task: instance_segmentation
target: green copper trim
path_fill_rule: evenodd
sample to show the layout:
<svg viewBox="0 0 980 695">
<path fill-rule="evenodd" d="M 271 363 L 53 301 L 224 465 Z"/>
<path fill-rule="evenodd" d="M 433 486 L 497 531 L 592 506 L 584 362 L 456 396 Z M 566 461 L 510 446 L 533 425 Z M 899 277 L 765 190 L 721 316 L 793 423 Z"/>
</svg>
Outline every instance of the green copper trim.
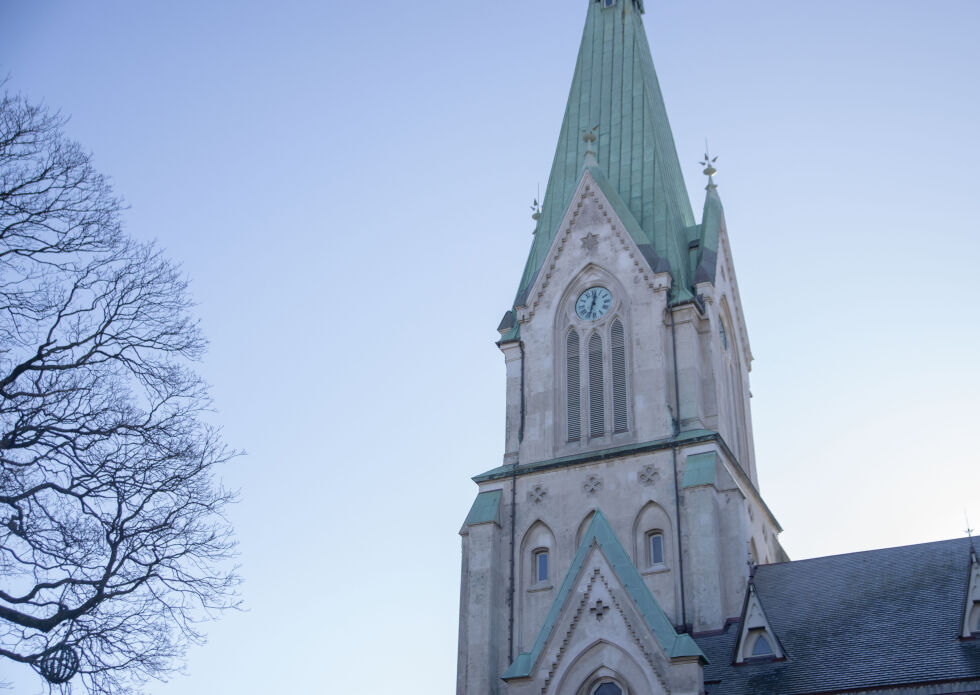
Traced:
<svg viewBox="0 0 980 695">
<path fill-rule="evenodd" d="M 724 210 L 715 186 L 713 184 L 708 187 L 702 216 L 696 266 L 694 270 L 694 284 L 705 282 L 714 283 L 715 279 L 718 252 L 721 232 L 725 227 Z"/>
<path fill-rule="evenodd" d="M 464 525 L 469 526 L 486 523 L 495 523 L 499 524 L 499 507 L 502 494 L 502 490 L 495 490 L 478 494 L 465 520 Z"/>
<path fill-rule="evenodd" d="M 681 487 L 684 489 L 699 486 L 716 484 L 716 473 L 717 455 L 714 451 L 691 455 L 686 458 L 685 469 Z"/>
<path fill-rule="evenodd" d="M 563 608 L 574 588 L 592 548 L 597 545 L 663 650 L 670 657 L 698 657 L 707 663 L 707 659 L 690 636 L 678 634 L 650 592 L 639 572 L 622 546 L 600 510 L 596 510 L 592 520 L 577 550 L 576 555 L 530 652 L 521 654 L 501 677 L 505 680 L 529 677 L 560 617 Z"/>
<path fill-rule="evenodd" d="M 622 1 L 615 8 L 603 9 L 602 3 L 590 2 L 568 101 L 534 239 L 513 306 L 523 306 L 567 210 L 585 167 L 586 147 L 582 132 L 596 130 L 597 166 L 643 233 L 657 259 L 662 259 L 673 276 L 672 302 L 690 294 L 691 283 L 687 230 L 696 225 L 641 17 L 634 3 Z"/>
<path fill-rule="evenodd" d="M 579 453 L 572 455 L 519 466 L 516 472 L 517 477 L 546 470 L 593 462 L 601 460 L 671 448 L 675 445 L 685 445 L 713 441 L 721 441 L 717 432 L 710 430 L 693 430 L 680 433 L 676 436 L 662 439 Z M 473 477 L 474 482 L 481 483 L 510 478 L 516 473 L 511 465 L 504 465 Z"/>
</svg>

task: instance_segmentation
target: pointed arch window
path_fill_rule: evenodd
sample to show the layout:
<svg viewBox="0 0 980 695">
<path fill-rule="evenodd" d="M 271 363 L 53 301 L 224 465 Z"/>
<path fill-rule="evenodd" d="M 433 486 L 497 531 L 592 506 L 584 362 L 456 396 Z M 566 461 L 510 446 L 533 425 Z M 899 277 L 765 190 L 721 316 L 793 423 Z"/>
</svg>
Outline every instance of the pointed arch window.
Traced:
<svg viewBox="0 0 980 695">
<path fill-rule="evenodd" d="M 594 690 L 593 695 L 622 695 L 623 691 L 615 682 L 606 682 L 602 683 Z"/>
<path fill-rule="evenodd" d="M 611 330 L 611 349 L 613 393 L 613 424 L 615 433 L 628 431 L 627 385 L 626 370 L 625 345 L 624 327 L 618 319 L 613 322 Z"/>
<path fill-rule="evenodd" d="M 577 332 L 573 330 L 567 335 L 566 346 L 566 407 L 567 441 L 578 441 L 581 436 L 581 400 L 580 355 L 580 340 Z"/>
<path fill-rule="evenodd" d="M 589 339 L 588 354 L 589 382 L 589 436 L 593 438 L 602 436 L 605 432 L 604 383 L 603 348 L 601 336 L 597 332 Z"/>
<path fill-rule="evenodd" d="M 751 655 L 754 657 L 767 656 L 772 656 L 774 652 L 767 638 L 764 634 L 759 634 L 757 637 L 753 646 Z"/>
</svg>

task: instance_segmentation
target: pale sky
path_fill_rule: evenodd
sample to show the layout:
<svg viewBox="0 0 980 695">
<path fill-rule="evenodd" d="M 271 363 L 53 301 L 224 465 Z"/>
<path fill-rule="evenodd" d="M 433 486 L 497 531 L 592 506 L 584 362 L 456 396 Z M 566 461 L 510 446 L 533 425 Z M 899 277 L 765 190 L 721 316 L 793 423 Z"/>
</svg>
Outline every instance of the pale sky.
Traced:
<svg viewBox="0 0 980 695">
<path fill-rule="evenodd" d="M 85 146 L 130 205 L 125 221 L 131 235 L 157 241 L 186 269 L 211 348 L 200 370 L 210 382 L 227 443 L 249 452 L 223 471 L 243 499 L 231 512 L 240 539 L 245 611 L 209 625 L 209 644 L 190 651 L 185 675 L 147 687 L 151 695 L 361 692 L 412 695 L 452 692 L 455 685 L 460 526 L 477 490 L 470 477 L 501 464 L 505 375 L 494 329 L 515 293 L 531 239 L 530 202 L 546 184 L 585 16 L 587 0 L 471 1 L 130 1 L 0 0 L 0 70 L 13 88 L 72 117 L 67 132 Z M 980 4 L 973 0 L 829 0 L 824 2 L 647 0 L 645 22 L 694 209 L 701 211 L 704 182 L 697 162 L 711 140 L 753 353 L 753 421 L 761 491 L 784 528 L 781 540 L 792 559 L 963 536 L 965 513 L 980 527 L 980 457 L 977 453 L 980 319 L 975 280 L 980 247 L 975 165 L 980 149 Z M 35 694 L 37 681 L 1 664 L 0 680 L 14 680 L 16 693 Z"/>
</svg>

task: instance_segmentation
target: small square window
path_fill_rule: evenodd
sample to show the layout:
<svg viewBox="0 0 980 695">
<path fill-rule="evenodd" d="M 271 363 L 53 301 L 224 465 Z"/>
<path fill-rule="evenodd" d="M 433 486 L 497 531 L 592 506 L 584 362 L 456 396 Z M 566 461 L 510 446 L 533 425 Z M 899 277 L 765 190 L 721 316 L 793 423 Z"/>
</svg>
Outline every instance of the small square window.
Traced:
<svg viewBox="0 0 980 695">
<path fill-rule="evenodd" d="M 648 565 L 652 567 L 664 564 L 664 553 L 663 534 L 659 532 L 649 532 L 647 536 Z"/>
<path fill-rule="evenodd" d="M 534 573 L 535 582 L 540 583 L 547 581 L 549 577 L 549 554 L 547 550 L 541 550 L 534 553 Z"/>
<path fill-rule="evenodd" d="M 618 0 L 603 0 L 603 5 L 605 8 L 609 8 L 615 6 L 617 1 Z"/>
</svg>

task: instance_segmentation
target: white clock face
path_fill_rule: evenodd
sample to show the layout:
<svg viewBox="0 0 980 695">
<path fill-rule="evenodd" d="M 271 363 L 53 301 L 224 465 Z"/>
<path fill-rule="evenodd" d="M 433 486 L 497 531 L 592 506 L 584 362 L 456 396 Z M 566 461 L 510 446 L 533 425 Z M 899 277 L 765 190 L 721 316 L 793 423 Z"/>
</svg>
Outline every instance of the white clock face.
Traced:
<svg viewBox="0 0 980 695">
<path fill-rule="evenodd" d="M 575 306 L 576 314 L 580 319 L 593 321 L 599 319 L 609 310 L 612 302 L 612 296 L 609 290 L 601 286 L 597 286 L 585 290 L 580 296 L 576 302 Z"/>
</svg>

